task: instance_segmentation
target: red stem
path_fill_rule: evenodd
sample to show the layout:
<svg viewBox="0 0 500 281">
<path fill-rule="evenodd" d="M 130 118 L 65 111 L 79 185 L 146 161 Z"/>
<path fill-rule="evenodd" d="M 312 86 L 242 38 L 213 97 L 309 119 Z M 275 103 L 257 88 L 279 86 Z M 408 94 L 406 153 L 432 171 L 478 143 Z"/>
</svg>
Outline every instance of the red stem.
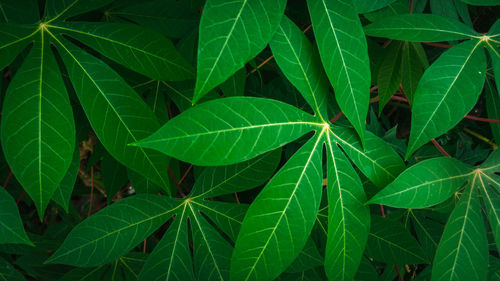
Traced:
<svg viewBox="0 0 500 281">
<path fill-rule="evenodd" d="M 466 115 L 465 118 L 478 121 L 494 123 L 500 123 L 500 120 L 486 118 L 478 117 L 470 115 Z"/>
<path fill-rule="evenodd" d="M 439 150 L 442 155 L 447 157 L 451 157 L 443 148 L 435 139 L 433 139 L 431 140 L 435 147 Z"/>
<path fill-rule="evenodd" d="M 385 217 L 385 213 L 384 208 L 382 204 L 378 205 L 380 206 L 381 211 L 381 215 L 384 219 Z"/>
<path fill-rule="evenodd" d="M 424 44 L 436 47 L 445 48 L 447 48 L 448 49 L 453 47 L 453 45 L 444 44 L 440 43 L 428 42 L 421 42 Z"/>
<path fill-rule="evenodd" d="M 12 176 L 12 171 L 13 170 L 9 169 L 9 173 L 3 184 L 3 188 L 5 189 L 10 180 Z"/>
<path fill-rule="evenodd" d="M 24 195 L 25 195 L 26 191 L 24 189 L 21 195 L 20 195 L 16 201 L 16 205 L 19 205 L 20 202 Z"/>
<path fill-rule="evenodd" d="M 193 165 L 190 165 L 184 174 L 181 178 L 178 183 L 178 185 L 180 185 L 186 177 L 191 169 L 192 169 Z"/>
<path fill-rule="evenodd" d="M 400 281 L 403 281 L 403 279 L 401 275 L 398 267 L 396 263 L 394 266 L 397 273 L 398 277 Z"/>
<path fill-rule="evenodd" d="M 330 120 L 331 123 L 333 123 L 339 119 L 343 114 L 342 110 L 340 113 L 335 116 L 335 117 Z"/>
<path fill-rule="evenodd" d="M 237 193 L 236 192 L 234 193 L 237 204 L 241 204 Z"/>
</svg>

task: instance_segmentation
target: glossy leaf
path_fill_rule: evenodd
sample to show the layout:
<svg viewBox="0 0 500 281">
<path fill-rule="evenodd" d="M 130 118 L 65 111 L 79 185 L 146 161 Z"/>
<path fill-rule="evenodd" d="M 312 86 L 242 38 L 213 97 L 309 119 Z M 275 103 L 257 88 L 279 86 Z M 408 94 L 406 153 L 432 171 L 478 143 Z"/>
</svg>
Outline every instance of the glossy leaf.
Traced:
<svg viewBox="0 0 500 281">
<path fill-rule="evenodd" d="M 101 265 L 112 261 L 125 254 L 142 241 L 163 224 L 173 213 L 175 209 L 180 207 L 167 197 L 151 195 L 137 195 L 119 201 L 105 208 L 101 211 L 93 215 L 74 227 L 61 246 L 50 258 L 46 263 L 59 263 L 85 267 Z"/>
<path fill-rule="evenodd" d="M 485 80 L 486 60 L 484 52 L 480 47 L 480 42 L 470 40 L 455 46 L 444 53 L 426 70 L 418 85 L 415 95 L 412 110 L 412 120 L 410 137 L 406 157 L 407 159 L 418 148 L 432 139 L 444 133 L 456 125 L 472 108 L 479 97 Z"/>
<path fill-rule="evenodd" d="M 208 0 L 204 6 L 200 24 L 198 49 L 197 72 L 196 84 L 193 101 L 195 103 L 212 89 L 226 80 L 263 49 L 271 39 L 280 22 L 287 0 L 270 0 L 266 1 L 250 0 L 237 0 L 233 1 L 217 0 Z"/>
<path fill-rule="evenodd" d="M 80 166 L 80 150 L 78 146 L 77 146 L 73 154 L 72 160 L 69 168 L 62 180 L 59 186 L 53 195 L 52 200 L 61 206 L 67 213 L 69 206 L 71 197 L 75 184 Z"/>
<path fill-rule="evenodd" d="M 29 43 L 29 39 L 35 35 L 39 31 L 37 27 L 32 25 L 7 24 L 3 23 L 0 26 L 0 70 L 4 69 L 7 66 L 12 62 L 15 58 Z"/>
<path fill-rule="evenodd" d="M 362 144 L 365 145 L 365 121 L 368 110 L 370 82 L 370 66 L 366 41 L 359 18 L 351 1 L 329 0 L 307 0 L 308 6 L 321 59 L 327 75 L 334 89 L 336 100 L 342 111 L 353 125 L 360 137 Z"/>
<path fill-rule="evenodd" d="M 169 192 L 169 183 L 167 171 L 168 158 L 158 152 L 146 150 L 140 147 L 129 147 L 128 143 L 137 141 L 147 136 L 160 127 L 153 113 L 140 97 L 111 68 L 66 40 L 61 41 L 55 39 L 61 48 L 61 55 L 68 69 L 69 75 L 81 104 L 95 132 L 106 149 L 116 160 L 155 182 Z"/>
<path fill-rule="evenodd" d="M 249 97 L 231 97 L 207 102 L 185 111 L 168 122 L 159 130 L 152 135 L 136 144 L 140 147 L 155 149 L 180 160 L 198 165 L 212 166 L 232 164 L 250 159 L 265 152 L 272 150 L 296 139 L 312 129 L 320 128 L 323 124 L 314 123 L 314 118 L 310 115 L 291 106 L 274 100 Z"/>
<path fill-rule="evenodd" d="M 318 210 L 321 197 L 322 174 L 321 163 L 322 146 L 320 144 L 324 130 L 310 140 L 292 156 L 264 188 L 250 206 L 243 222 L 235 247 L 231 261 L 231 280 L 272 280 L 277 277 L 293 262 L 304 246 L 313 226 Z"/>
<path fill-rule="evenodd" d="M 75 129 L 72 111 L 64 84 L 55 59 L 47 41 L 47 34 L 42 31 L 31 51 L 9 87 L 3 104 L 1 134 L 2 145 L 5 156 L 15 176 L 35 203 L 40 219 L 42 219 L 49 201 L 58 187 L 70 166 L 75 146 Z"/>
<path fill-rule="evenodd" d="M 21 244 L 34 245 L 27 236 L 22 223 L 21 218 L 19 214 L 18 208 L 14 200 L 10 194 L 4 189 L 0 187 L 0 244 Z"/>
<path fill-rule="evenodd" d="M 420 162 L 401 173 L 393 182 L 369 200 L 369 203 L 376 203 L 399 208 L 426 208 L 443 202 L 451 196 L 458 189 L 463 186 L 472 173 L 473 168 L 455 159 L 446 157 L 439 158 L 434 158 Z"/>
<path fill-rule="evenodd" d="M 475 31 L 470 27 L 456 20 L 433 14 L 403 14 L 390 17 L 387 17 L 368 25 L 364 29 L 366 34 L 370 36 L 383 37 L 392 39 L 419 42 L 435 42 L 474 38 L 479 38 L 480 34 Z"/>
<path fill-rule="evenodd" d="M 437 250 L 432 269 L 432 281 L 447 280 L 466 280 L 470 281 L 481 280 L 485 280 L 487 272 L 488 258 L 488 245 L 481 210 L 480 202 L 474 186 L 478 176 L 474 176 L 471 186 L 466 189 L 456 207 L 451 214 L 449 218 Z"/>
<path fill-rule="evenodd" d="M 303 33 L 288 17 L 284 16 L 273 38 L 270 43 L 271 50 L 278 65 L 290 82 L 297 88 L 314 112 L 322 119 L 327 119 L 326 106 L 326 100 L 329 93 L 329 87 L 326 75 L 324 74 L 319 57 L 312 45 Z"/>
<path fill-rule="evenodd" d="M 189 79 L 194 77 L 194 71 L 184 58 L 178 53 L 171 41 L 161 35 L 135 25 L 129 24 L 101 23 L 75 22 L 61 23 L 47 26 L 50 29 L 67 34 L 115 61 L 125 66 L 130 69 L 156 80 L 176 81 Z"/>
<path fill-rule="evenodd" d="M 328 214 L 328 235 L 325 253 L 325 271 L 330 280 L 353 280 L 356 273 L 362 257 L 370 229 L 370 215 L 368 207 L 363 205 L 366 199 L 362 184 L 358 176 L 348 160 L 340 149 L 332 142 L 329 134 L 326 135 L 327 147 L 327 160 L 328 170 L 327 174 Z"/>
</svg>

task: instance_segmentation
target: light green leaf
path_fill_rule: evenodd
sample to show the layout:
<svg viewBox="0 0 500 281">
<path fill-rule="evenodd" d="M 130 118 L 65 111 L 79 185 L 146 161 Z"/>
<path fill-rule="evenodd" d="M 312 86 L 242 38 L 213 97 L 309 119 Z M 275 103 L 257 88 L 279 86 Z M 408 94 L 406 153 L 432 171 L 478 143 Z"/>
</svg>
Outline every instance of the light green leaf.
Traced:
<svg viewBox="0 0 500 281">
<path fill-rule="evenodd" d="M 356 130 L 360 137 L 362 144 L 365 145 L 365 122 L 369 104 L 370 75 L 370 65 L 366 40 L 358 15 L 351 1 L 329 0 L 307 0 L 308 6 L 321 59 L 327 75 L 334 89 L 337 102 L 340 108 Z"/>
<path fill-rule="evenodd" d="M 443 157 L 438 158 L 434 158 L 420 162 L 404 171 L 390 184 L 368 201 L 368 203 L 372 204 L 376 203 L 398 208 L 426 208 L 443 202 L 447 199 L 458 189 L 463 186 L 467 179 L 473 172 L 473 168 L 453 158 Z"/>
<path fill-rule="evenodd" d="M 356 273 L 362 257 L 370 228 L 370 215 L 368 207 L 363 205 L 366 199 L 362 184 L 356 172 L 352 167 L 351 164 L 340 149 L 331 141 L 330 134 L 326 134 L 328 172 L 327 172 L 328 216 L 328 235 L 325 253 L 325 271 L 330 280 L 353 280 Z"/>
<path fill-rule="evenodd" d="M 206 102 L 185 111 L 172 119 L 152 135 L 136 144 L 141 147 L 155 149 L 183 161 L 204 166 L 227 165 L 250 159 L 258 155 L 282 146 L 296 139 L 311 130 L 321 128 L 322 123 L 314 123 L 314 117 L 294 107 L 284 103 L 269 99 L 249 97 L 230 97 Z"/>
<path fill-rule="evenodd" d="M 78 145 L 74 151 L 71 163 L 69 168 L 62 180 L 59 186 L 53 195 L 52 200 L 61 206 L 67 213 L 68 211 L 69 205 L 71 197 L 75 184 L 80 166 L 80 149 Z"/>
<path fill-rule="evenodd" d="M 177 280 L 181 281 L 188 280 L 195 280 L 193 270 L 191 259 L 191 252 L 189 247 L 188 234 L 188 227 L 186 218 L 189 213 L 188 204 L 183 204 L 182 211 L 176 217 L 163 236 L 161 240 L 147 259 L 145 264 L 138 277 L 138 281 L 165 280 Z"/>
<path fill-rule="evenodd" d="M 108 263 L 116 259 L 125 254 L 146 238 L 166 221 L 180 205 L 171 198 L 153 195 L 138 195 L 123 199 L 107 207 L 83 221 L 72 230 L 58 250 L 45 262 L 48 263 L 59 263 L 73 265 L 81 267 L 88 267 L 100 265 Z"/>
<path fill-rule="evenodd" d="M 449 281 L 460 280 L 474 281 L 485 280 L 487 272 L 488 262 L 488 245 L 485 228 L 481 212 L 481 208 L 479 199 L 476 193 L 475 186 L 478 179 L 477 175 L 474 175 L 471 186 L 466 189 L 457 205 L 451 214 L 445 227 L 445 229 L 438 247 L 432 268 L 432 280 L 435 281 L 445 280 Z"/>
<path fill-rule="evenodd" d="M 362 0 L 352 0 L 354 7 L 355 5 L 356 11 L 360 14 L 362 14 L 378 10 L 387 6 L 395 2 L 397 0 L 374 0 L 370 1 Z"/>
<path fill-rule="evenodd" d="M 26 280 L 22 274 L 8 262 L 1 257 L 0 258 L 0 278 L 1 280 L 10 281 L 26 281 Z"/>
<path fill-rule="evenodd" d="M 47 0 L 45 6 L 45 20 L 49 20 L 47 21 L 50 22 L 57 20 L 61 21 L 61 20 L 80 14 L 97 9 L 108 4 L 114 0 Z"/>
<path fill-rule="evenodd" d="M 315 221 L 321 199 L 322 174 L 321 159 L 322 151 L 321 138 L 327 129 L 323 129 L 294 154 L 263 189 L 248 209 L 239 234 L 231 261 L 231 280 L 272 280 L 277 277 L 293 262 L 305 245 Z"/>
<path fill-rule="evenodd" d="M 101 61 L 80 49 L 68 41 L 54 38 L 61 48 L 60 52 L 80 102 L 97 136 L 110 154 L 121 163 L 150 179 L 168 192 L 170 192 L 167 168 L 169 158 L 157 152 L 146 150 L 140 147 L 131 147 L 127 145 L 149 135 L 160 127 L 153 113 L 145 103 L 122 78 L 108 66 Z"/>
<path fill-rule="evenodd" d="M 62 180 L 71 164 L 75 147 L 75 129 L 73 116 L 65 86 L 58 68 L 57 63 L 48 43 L 47 34 L 41 30 L 38 39 L 12 81 L 7 91 L 2 110 L 1 140 L 6 159 L 14 174 L 23 187 L 35 203 L 40 219 L 42 219 L 49 202 Z"/>
<path fill-rule="evenodd" d="M 299 91 L 316 114 L 323 120 L 328 118 L 326 110 L 326 100 L 329 93 L 329 87 L 326 75 L 324 74 L 320 60 L 317 52 L 304 34 L 288 17 L 284 16 L 273 38 L 270 43 L 271 50 L 278 65 L 288 79 Z"/>
<path fill-rule="evenodd" d="M 484 84 L 486 68 L 486 58 L 480 42 L 471 40 L 455 46 L 444 53 L 426 70 L 417 87 L 412 108 L 411 130 L 406 158 L 412 155 L 414 151 L 430 140 L 444 133 L 456 125 L 473 107 L 478 99 Z"/>
<path fill-rule="evenodd" d="M 428 259 L 425 255 L 424 251 L 415 239 L 399 222 L 378 216 L 371 216 L 371 230 L 368 239 L 366 250 L 366 254 L 376 260 L 391 264 L 415 264 L 428 263 Z"/>
<path fill-rule="evenodd" d="M 500 5 L 500 1 L 498 0 L 460 0 L 463 2 L 471 5 L 480 6 L 493 6 Z"/>
<path fill-rule="evenodd" d="M 34 245 L 27 236 L 22 223 L 16 203 L 12 197 L 5 189 L 0 187 L 0 244 L 23 244 Z"/>
<path fill-rule="evenodd" d="M 361 148 L 361 143 L 352 129 L 338 126 L 332 126 L 329 132 L 342 148 L 354 163 L 376 186 L 380 188 L 384 187 L 395 179 L 406 167 L 402 159 L 393 149 L 390 145 L 383 140 L 369 132 L 366 133 L 365 149 Z"/>
<path fill-rule="evenodd" d="M 398 89 L 402 81 L 402 54 L 403 42 L 397 41 L 393 42 L 387 47 L 385 55 L 380 65 L 378 72 L 378 76 L 377 80 L 379 100 L 379 116 L 381 114 L 385 105 L 389 102 L 391 98 Z"/>
<path fill-rule="evenodd" d="M 263 50 L 272 37 L 281 20 L 287 0 L 269 0 L 265 1 L 253 0 L 237 0 L 233 1 L 219 0 L 208 0 L 204 6 L 200 24 L 198 50 L 197 73 L 196 84 L 193 101 L 195 103 L 212 89 L 226 80 L 250 60 Z"/>
<path fill-rule="evenodd" d="M 60 23 L 46 26 L 51 30 L 66 34 L 80 41 L 111 59 L 121 64 L 130 69 L 156 80 L 176 81 L 189 79 L 194 77 L 194 70 L 175 48 L 171 41 L 159 34 L 133 24 L 74 22 Z"/>
<path fill-rule="evenodd" d="M 277 149 L 247 161 L 228 166 L 212 167 L 205 168 L 201 175 L 195 181 L 190 197 L 196 198 L 201 197 L 214 197 L 235 192 L 241 192 L 259 186 L 270 178 L 274 173 L 281 159 L 281 149 Z"/>
<path fill-rule="evenodd" d="M 39 30 L 37 26 L 31 25 L 7 24 L 2 23 L 0 26 L 0 70 L 2 70 L 12 62 L 17 56 L 29 43 L 29 39 L 33 37 Z"/>
<path fill-rule="evenodd" d="M 479 38 L 480 34 L 475 31 L 470 27 L 456 20 L 433 14 L 403 14 L 395 16 L 386 17 L 364 27 L 365 33 L 370 36 L 383 37 L 392 39 L 419 42 L 435 42 L 475 38 Z"/>
</svg>

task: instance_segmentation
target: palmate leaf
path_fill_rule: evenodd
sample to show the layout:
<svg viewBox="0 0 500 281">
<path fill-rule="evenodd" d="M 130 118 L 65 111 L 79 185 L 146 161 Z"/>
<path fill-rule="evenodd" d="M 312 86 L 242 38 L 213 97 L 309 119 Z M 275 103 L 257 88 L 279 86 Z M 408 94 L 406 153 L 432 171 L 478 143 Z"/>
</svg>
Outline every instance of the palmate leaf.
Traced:
<svg viewBox="0 0 500 281">
<path fill-rule="evenodd" d="M 365 143 L 365 121 L 368 110 L 370 81 L 370 66 L 366 41 L 359 18 L 351 1 L 327 0 L 307 0 L 308 6 L 321 59 L 327 75 L 334 89 L 337 102 L 342 111 L 349 120 L 359 135 L 363 146 Z"/>
<path fill-rule="evenodd" d="M 27 236 L 22 223 L 17 206 L 14 200 L 10 194 L 4 189 L 0 187 L 0 244 L 21 244 L 34 245 Z"/>
<path fill-rule="evenodd" d="M 448 50 L 439 57 L 425 72 L 417 87 L 412 108 L 412 119 L 411 130 L 406 158 L 412 155 L 415 150 L 433 138 L 437 137 L 456 125 L 474 106 L 481 92 L 485 80 L 486 60 L 481 41 L 470 40 L 459 44 Z"/>
<path fill-rule="evenodd" d="M 488 244 L 484 225 L 481 213 L 481 208 L 479 198 L 475 187 L 478 176 L 474 175 L 471 185 L 466 188 L 456 207 L 451 214 L 446 225 L 437 249 L 432 268 L 432 281 L 448 280 L 466 280 L 470 281 L 481 280 L 485 280 L 487 272 L 488 262 Z"/>
<path fill-rule="evenodd" d="M 263 49 L 270 40 L 279 24 L 286 5 L 286 0 L 270 0 L 266 1 L 250 0 L 237 0 L 233 1 L 217 0 L 208 0 L 204 7 L 200 24 L 198 50 L 197 73 L 196 84 L 193 101 L 195 103 L 213 88 L 226 80 Z"/>
<path fill-rule="evenodd" d="M 49 29 L 69 35 L 113 60 L 129 68 L 153 79 L 158 80 L 174 81 L 185 80 L 194 77 L 194 72 L 192 68 L 188 63 L 177 51 L 171 41 L 161 35 L 138 26 L 130 24 L 100 23 L 80 22 L 71 22 L 67 23 L 55 23 L 47 26 Z"/>
<path fill-rule="evenodd" d="M 365 35 L 401 40 L 419 42 L 434 42 L 455 40 L 473 38 L 479 38 L 480 34 L 475 31 L 470 27 L 457 20 L 433 14 L 403 14 L 390 17 L 386 17 L 364 27 Z"/>
<path fill-rule="evenodd" d="M 326 134 L 328 170 L 327 174 L 328 213 L 328 233 L 325 258 L 325 270 L 330 280 L 353 280 L 359 266 L 367 239 L 370 227 L 370 216 L 368 207 L 363 205 L 366 197 L 359 177 L 341 150 L 331 141 L 330 134 Z"/>
<path fill-rule="evenodd" d="M 231 261 L 231 280 L 271 280 L 275 278 L 288 267 L 299 254 L 306 242 L 315 221 L 321 198 L 322 175 L 321 160 L 322 149 L 321 138 L 327 129 L 323 129 L 293 155 L 264 188 L 253 202 L 246 214 L 235 247 Z"/>
<path fill-rule="evenodd" d="M 283 16 L 281 23 L 270 43 L 271 50 L 278 65 L 288 79 L 299 91 L 312 109 L 323 120 L 328 118 L 326 110 L 326 100 L 329 93 L 329 87 L 326 75 L 324 74 L 319 57 L 312 45 L 300 29 L 287 17 Z"/>
<path fill-rule="evenodd" d="M 31 25 L 10 24 L 6 24 L 2 23 L 0 26 L 0 70 L 4 69 L 8 65 L 12 62 L 15 58 L 29 43 L 29 39 L 35 35 L 39 30 L 37 26 Z"/>
<path fill-rule="evenodd" d="M 404 171 L 401 175 L 385 188 L 370 199 L 368 203 L 376 203 L 399 208 L 424 208 L 432 206 L 445 201 L 447 199 L 466 182 L 473 172 L 473 168 L 453 158 L 443 157 L 438 158 L 434 158 L 420 162 Z"/>
<path fill-rule="evenodd" d="M 135 144 L 141 147 L 155 149 L 180 160 L 198 165 L 213 166 L 231 164 L 250 159 L 260 154 L 274 149 L 294 140 L 315 128 L 321 127 L 322 123 L 315 123 L 314 117 L 294 107 L 284 103 L 268 99 L 249 97 L 230 97 L 206 102 L 185 111 L 172 119 L 152 135 Z"/>
<path fill-rule="evenodd" d="M 53 54 L 48 43 L 47 34 L 42 30 L 28 56 L 9 87 L 3 104 L 2 113 L 1 140 L 6 159 L 15 176 L 33 200 L 37 208 L 40 219 L 44 217 L 45 209 L 64 176 L 70 165 L 75 147 L 75 129 L 72 111 L 66 89 Z"/>
<path fill-rule="evenodd" d="M 123 164 L 150 179 L 170 193 L 167 169 L 168 161 L 167 157 L 157 152 L 144 149 L 140 147 L 127 146 L 129 142 L 134 142 L 150 134 L 159 128 L 159 124 L 153 113 L 145 103 L 122 78 L 108 66 L 63 38 L 52 37 L 61 49 L 60 53 L 67 68 L 69 76 L 82 106 L 96 134 L 109 153 L 117 160 Z"/>
<path fill-rule="evenodd" d="M 62 20 L 80 14 L 97 9 L 106 5 L 112 2 L 114 0 L 47 0 L 45 6 L 45 15 L 44 19 L 50 22 L 57 20 Z"/>
<path fill-rule="evenodd" d="M 166 197 L 151 195 L 137 195 L 119 201 L 105 208 L 101 211 L 83 221 L 72 230 L 58 250 L 49 258 L 46 263 L 60 263 L 84 267 L 90 267 L 105 264 L 113 261 L 125 254 L 146 238 L 172 216 L 173 212 L 180 206 L 174 199 Z"/>
</svg>

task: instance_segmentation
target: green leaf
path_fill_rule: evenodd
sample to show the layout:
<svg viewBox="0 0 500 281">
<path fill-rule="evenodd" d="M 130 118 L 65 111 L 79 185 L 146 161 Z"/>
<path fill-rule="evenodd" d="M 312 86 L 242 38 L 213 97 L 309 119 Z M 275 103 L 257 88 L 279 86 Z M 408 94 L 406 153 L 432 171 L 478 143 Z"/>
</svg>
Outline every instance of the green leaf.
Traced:
<svg viewBox="0 0 500 281">
<path fill-rule="evenodd" d="M 243 96 L 245 91 L 246 75 L 246 70 L 247 69 L 243 68 L 239 70 L 236 73 L 223 83 L 219 86 L 225 96 L 227 97 L 236 96 Z"/>
<path fill-rule="evenodd" d="M 163 224 L 173 213 L 181 205 L 177 205 L 171 198 L 152 195 L 138 195 L 123 199 L 105 208 L 76 226 L 72 230 L 58 250 L 45 262 L 48 263 L 59 263 L 73 265 L 81 267 L 88 267 L 100 265 L 111 262 L 125 254 L 142 241 Z"/>
<path fill-rule="evenodd" d="M 10 281 L 26 281 L 26 280 L 22 274 L 8 262 L 1 257 L 0 258 L 0 278 L 1 280 Z"/>
<path fill-rule="evenodd" d="M 447 280 L 465 280 L 470 281 L 481 280 L 485 280 L 487 272 L 488 262 L 488 244 L 486 236 L 486 232 L 481 213 L 481 208 L 479 199 L 476 193 L 475 186 L 477 179 L 477 175 L 474 175 L 471 186 L 466 189 L 449 218 L 437 250 L 432 269 L 432 281 Z"/>
<path fill-rule="evenodd" d="M 368 201 L 371 205 L 375 203 L 400 208 L 426 208 L 443 202 L 451 196 L 458 189 L 463 186 L 467 179 L 473 172 L 473 168 L 453 158 L 444 157 L 434 158 L 420 162 L 404 171 L 390 184 Z"/>
<path fill-rule="evenodd" d="M 399 222 L 389 219 L 376 216 L 371 216 L 371 230 L 368 239 L 366 250 L 366 254 L 376 260 L 391 264 L 415 264 L 428 263 L 428 259 L 421 247 L 415 239 Z"/>
<path fill-rule="evenodd" d="M 61 21 L 61 20 L 90 11 L 97 9 L 108 4 L 114 0 L 47 0 L 45 6 L 45 18 L 43 18 L 49 22 L 57 20 Z"/>
<path fill-rule="evenodd" d="M 100 167 L 102 176 L 103 186 L 106 192 L 107 203 L 110 204 L 113 198 L 116 194 L 127 182 L 127 170 L 124 166 L 119 163 L 110 155 L 106 153 L 104 158 L 101 161 Z"/>
<path fill-rule="evenodd" d="M 486 60 L 484 52 L 481 47 L 481 42 L 471 40 L 459 44 L 448 50 L 439 57 L 425 72 L 417 87 L 412 108 L 411 130 L 406 158 L 412 155 L 414 151 L 430 140 L 444 133 L 453 127 L 473 108 L 482 90 L 485 78 L 486 66 Z"/>
<path fill-rule="evenodd" d="M 338 126 L 332 126 L 329 132 L 342 148 L 354 163 L 376 186 L 380 188 L 384 187 L 395 179 L 406 167 L 402 159 L 393 149 L 390 145 L 383 140 L 369 132 L 366 133 L 365 149 L 361 148 L 361 144 L 354 131 L 350 129 Z"/>
<path fill-rule="evenodd" d="M 308 6 L 321 59 L 327 75 L 334 89 L 337 102 L 340 108 L 356 130 L 360 137 L 362 144 L 365 145 L 365 122 L 369 104 L 370 75 L 370 65 L 366 40 L 359 18 L 351 1 L 329 0 L 307 0 Z"/>
<path fill-rule="evenodd" d="M 284 16 L 273 38 L 270 43 L 271 50 L 278 65 L 288 79 L 299 91 L 317 115 L 323 120 L 328 118 L 326 110 L 326 100 L 329 93 L 329 87 L 326 75 L 324 74 L 318 54 L 304 34 L 288 17 Z"/>
<path fill-rule="evenodd" d="M 403 42 L 396 41 L 392 43 L 387 47 L 385 55 L 380 65 L 378 72 L 378 76 L 377 80 L 379 100 L 379 116 L 381 114 L 385 105 L 389 102 L 391 98 L 398 89 L 402 81 L 402 54 Z"/>
<path fill-rule="evenodd" d="M 206 102 L 185 111 L 172 119 L 152 135 L 136 144 L 141 147 L 155 149 L 183 161 L 203 166 L 227 165 L 250 159 L 258 155 L 282 146 L 296 139 L 312 129 L 322 127 L 322 123 L 314 123 L 315 119 L 310 115 L 292 106 L 274 100 L 250 97 L 230 97 Z"/>
<path fill-rule="evenodd" d="M 423 75 L 424 62 L 422 62 L 422 59 L 427 60 L 423 48 L 420 43 L 405 42 L 401 66 L 402 87 L 406 96 L 408 99 L 410 104 L 413 104 L 413 100 L 417 87 L 418 83 Z M 423 54 L 424 58 L 420 58 L 420 54 Z"/>
<path fill-rule="evenodd" d="M 378 37 L 383 37 L 392 39 L 419 42 L 435 42 L 474 38 L 479 38 L 480 34 L 475 31 L 470 27 L 456 20 L 433 14 L 403 14 L 395 16 L 386 17 L 364 27 L 366 35 Z"/>
<path fill-rule="evenodd" d="M 74 22 L 60 23 L 56 25 L 48 25 L 48 29 L 67 34 L 101 53 L 107 57 L 121 64 L 130 69 L 156 80 L 176 81 L 189 79 L 194 77 L 194 71 L 188 63 L 177 51 L 171 41 L 159 34 L 138 26 L 130 24 Z"/>
<path fill-rule="evenodd" d="M 321 199 L 322 174 L 321 161 L 322 150 L 321 139 L 326 129 L 323 129 L 294 154 L 263 189 L 250 206 L 243 222 L 235 247 L 231 261 L 231 280 L 272 280 L 277 277 L 293 262 L 305 245 L 315 221 Z"/>
<path fill-rule="evenodd" d="M 66 40 L 61 41 L 55 37 L 54 38 L 62 49 L 61 55 L 67 67 L 69 75 L 81 104 L 97 136 L 110 154 L 121 163 L 150 179 L 168 192 L 170 190 L 167 170 L 168 158 L 158 152 L 146 150 L 140 147 L 133 147 L 126 145 L 149 135 L 160 127 L 152 111 L 130 86 L 108 66 L 101 61 L 80 49 L 73 44 Z"/>
<path fill-rule="evenodd" d="M 17 206 L 14 200 L 11 196 L 5 189 L 0 187 L 0 244 L 21 244 L 34 245 L 27 236 L 22 223 Z"/>
<path fill-rule="evenodd" d="M 59 186 L 53 195 L 52 200 L 61 206 L 67 213 L 68 211 L 69 205 L 71 197 L 75 184 L 80 166 L 80 149 L 78 145 L 74 151 L 71 163 L 69 168 L 62 180 Z"/>
<path fill-rule="evenodd" d="M 460 0 L 463 2 L 471 5 L 480 6 L 493 6 L 500 5 L 500 0 Z"/>
<path fill-rule="evenodd" d="M 40 41 L 36 41 L 28 56 L 10 84 L 3 104 L 2 113 L 1 138 L 3 150 L 7 161 L 17 179 L 35 203 L 40 219 L 42 219 L 49 202 L 62 180 L 71 164 L 75 147 L 75 129 L 72 111 L 66 89 L 53 54 L 47 41 L 46 35 L 42 30 L 39 37 Z"/>
<path fill-rule="evenodd" d="M 355 6 L 356 10 L 359 14 L 362 14 L 378 10 L 387 6 L 395 2 L 397 0 L 374 0 L 370 1 L 362 0 L 352 0 L 353 5 Z"/>
<path fill-rule="evenodd" d="M 356 273 L 362 257 L 370 228 L 370 215 L 368 207 L 363 205 L 366 199 L 361 180 L 343 153 L 330 138 L 330 134 L 326 134 L 328 172 L 327 172 L 328 216 L 328 235 L 325 253 L 325 271 L 330 280 L 353 280 Z"/>
<path fill-rule="evenodd" d="M 237 204 L 221 202 L 215 202 L 207 200 L 193 200 L 192 203 L 197 210 L 201 211 L 205 215 L 220 229 L 233 241 L 235 241 L 239 232 L 243 219 L 247 210 L 248 206 L 247 204 Z"/>
<path fill-rule="evenodd" d="M 193 198 L 204 197 L 214 197 L 235 192 L 241 192 L 259 186 L 270 178 L 274 173 L 280 161 L 281 155 L 281 148 L 267 153 L 247 161 L 228 166 L 214 167 L 209 167 L 205 168 L 200 176 L 196 180 L 189 196 Z"/>
<path fill-rule="evenodd" d="M 4 0 L 0 0 L 0 23 L 12 23 L 29 24 L 38 22 L 40 19 L 40 13 L 38 8 L 38 4 L 32 0 L 22 0 L 16 1 Z"/>
<path fill-rule="evenodd" d="M 319 252 L 315 243 L 310 236 L 304 247 L 292 264 L 287 268 L 286 272 L 292 273 L 296 273 L 306 271 L 310 269 L 319 267 L 323 265 L 323 258 Z"/>
<path fill-rule="evenodd" d="M 212 89 L 226 80 L 264 49 L 272 37 L 281 20 L 287 0 L 269 0 L 265 1 L 251 0 L 237 0 L 228 2 L 224 0 L 208 0 L 204 6 L 200 24 L 198 50 L 197 71 L 196 84 L 193 101 L 195 103 Z"/>
<path fill-rule="evenodd" d="M 36 26 L 30 25 L 6 24 L 1 23 L 0 26 L 0 70 L 2 70 L 12 62 L 17 56 L 29 43 L 31 38 L 40 30 Z"/>
</svg>

